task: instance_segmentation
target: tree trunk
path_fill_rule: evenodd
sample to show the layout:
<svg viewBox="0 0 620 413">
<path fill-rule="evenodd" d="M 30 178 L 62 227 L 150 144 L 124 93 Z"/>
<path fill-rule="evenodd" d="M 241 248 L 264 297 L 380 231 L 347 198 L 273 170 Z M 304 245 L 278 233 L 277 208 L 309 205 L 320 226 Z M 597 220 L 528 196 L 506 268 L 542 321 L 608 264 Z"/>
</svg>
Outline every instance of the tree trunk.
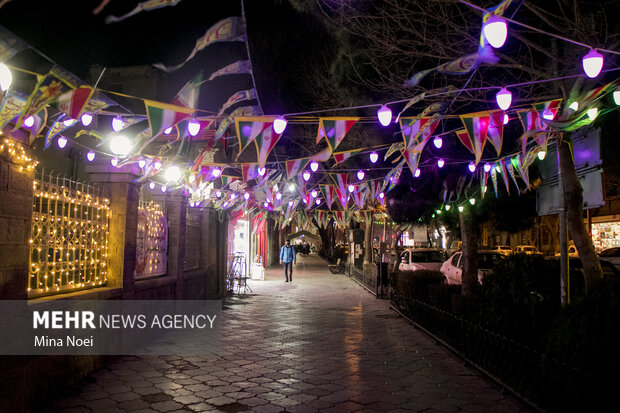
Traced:
<svg viewBox="0 0 620 413">
<path fill-rule="evenodd" d="M 586 293 L 591 286 L 593 282 L 602 278 L 602 272 L 598 256 L 595 251 L 590 235 L 587 230 L 583 217 L 583 190 L 579 181 L 575 167 L 570 143 L 563 140 L 558 142 L 558 149 L 560 157 L 560 163 L 565 201 L 567 221 L 569 232 L 574 242 L 580 257 L 584 271 Z"/>
<path fill-rule="evenodd" d="M 473 291 L 478 285 L 478 268 L 477 264 L 478 238 L 478 229 L 475 225 L 471 207 L 467 207 L 459 215 L 461 231 L 462 249 L 461 265 L 462 271 L 462 296 L 466 297 L 470 297 Z"/>
<path fill-rule="evenodd" d="M 364 259 L 363 264 L 372 264 L 373 259 L 372 258 L 373 254 L 372 241 L 372 229 L 373 225 L 372 221 L 366 221 L 365 225 L 364 244 Z"/>
</svg>

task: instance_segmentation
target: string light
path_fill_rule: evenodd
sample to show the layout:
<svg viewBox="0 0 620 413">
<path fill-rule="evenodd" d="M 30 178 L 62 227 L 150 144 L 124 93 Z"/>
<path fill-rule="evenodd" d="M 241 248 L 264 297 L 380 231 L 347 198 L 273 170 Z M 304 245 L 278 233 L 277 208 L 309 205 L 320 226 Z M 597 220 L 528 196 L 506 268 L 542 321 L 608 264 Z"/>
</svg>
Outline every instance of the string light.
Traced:
<svg viewBox="0 0 620 413">
<path fill-rule="evenodd" d="M 369 156 L 371 163 L 375 164 L 378 160 L 378 153 L 375 151 L 373 151 Z"/>
<path fill-rule="evenodd" d="M 187 129 L 190 135 L 192 136 L 196 136 L 200 130 L 200 124 L 197 120 L 193 119 L 187 124 Z"/>
<path fill-rule="evenodd" d="M 445 163 L 446 162 L 442 159 L 440 159 L 437 161 L 437 165 L 439 168 L 443 168 L 443 167 Z"/>
<path fill-rule="evenodd" d="M 510 107 L 512 100 L 512 93 L 508 90 L 505 88 L 501 88 L 499 92 L 497 92 L 496 97 L 496 101 L 500 109 L 505 111 L 506 110 Z"/>
<path fill-rule="evenodd" d="M 360 181 L 364 179 L 365 175 L 365 174 L 363 170 L 359 170 L 357 173 L 357 177 Z"/>
<path fill-rule="evenodd" d="M 485 163 L 485 165 L 483 167 L 484 172 L 490 172 L 491 168 L 491 165 L 489 163 Z"/>
<path fill-rule="evenodd" d="M 112 129 L 116 132 L 117 132 L 123 129 L 124 123 L 123 119 L 121 116 L 117 116 L 112 119 Z"/>
<path fill-rule="evenodd" d="M 312 174 L 308 171 L 304 171 L 302 175 L 302 176 L 304 180 L 304 181 L 308 181 L 310 179 L 311 175 Z"/>
<path fill-rule="evenodd" d="M 81 121 L 84 127 L 85 126 L 89 126 L 91 123 L 93 119 L 93 116 L 89 113 L 84 113 L 81 117 Z"/>
<path fill-rule="evenodd" d="M 501 48 L 504 44 L 506 40 L 507 36 L 507 26 L 506 21 L 502 18 L 492 13 L 489 19 L 484 25 L 483 28 L 483 32 L 484 36 L 493 48 Z"/>
<path fill-rule="evenodd" d="M 149 188 L 152 190 L 155 189 L 155 185 L 156 186 L 154 182 L 151 181 L 149 184 Z"/>
<path fill-rule="evenodd" d="M 91 150 L 91 151 L 88 152 L 86 156 L 88 161 L 91 162 L 95 159 L 95 152 Z"/>
<path fill-rule="evenodd" d="M 443 141 L 441 137 L 439 136 L 438 136 L 434 138 L 433 143 L 436 148 L 441 148 L 443 144 Z"/>
<path fill-rule="evenodd" d="M 417 168 L 414 174 L 414 177 L 417 178 L 420 176 L 421 172 L 422 171 L 418 168 Z"/>
<path fill-rule="evenodd" d="M 474 162 L 470 162 L 468 166 L 469 171 L 473 173 L 476 169 L 476 164 L 475 166 Z"/>
<path fill-rule="evenodd" d="M 474 199 L 476 198 L 471 198 L 470 197 L 469 202 L 472 206 L 475 205 L 476 200 Z"/>
<path fill-rule="evenodd" d="M 314 161 L 313 160 L 310 164 L 310 170 L 311 168 L 312 172 L 316 172 L 318 170 L 319 166 L 318 162 Z"/>
<path fill-rule="evenodd" d="M 600 73 L 602 69 L 604 61 L 604 58 L 602 54 L 593 49 L 591 49 L 582 59 L 582 63 L 584 71 L 589 78 L 593 78 L 597 77 Z"/>
<path fill-rule="evenodd" d="M 0 89 L 4 92 L 6 92 L 10 86 L 12 82 L 12 74 L 10 70 L 4 63 L 0 63 Z"/>
<path fill-rule="evenodd" d="M 34 124 L 34 117 L 32 116 L 30 116 L 26 118 L 23 123 L 25 126 L 29 128 L 33 126 Z"/>
<path fill-rule="evenodd" d="M 593 121 L 598 115 L 598 108 L 595 107 L 593 108 L 588 109 L 587 114 L 588 118 Z"/>
<path fill-rule="evenodd" d="M 382 105 L 379 110 L 378 109 L 377 116 L 379 121 L 382 126 L 387 126 L 390 124 L 392 117 L 392 110 L 388 107 L 386 105 Z"/>
<path fill-rule="evenodd" d="M 272 126 L 275 133 L 278 134 L 282 134 L 284 131 L 287 125 L 287 121 L 284 117 L 280 116 L 279 115 L 274 121 Z"/>
<path fill-rule="evenodd" d="M 57 141 L 57 144 L 59 148 L 64 149 L 66 146 L 68 142 L 67 138 L 61 135 L 61 137 L 60 135 Z"/>
<path fill-rule="evenodd" d="M 348 184 L 348 190 L 349 192 L 353 192 L 355 189 L 354 185 L 350 184 L 349 186 Z"/>
</svg>

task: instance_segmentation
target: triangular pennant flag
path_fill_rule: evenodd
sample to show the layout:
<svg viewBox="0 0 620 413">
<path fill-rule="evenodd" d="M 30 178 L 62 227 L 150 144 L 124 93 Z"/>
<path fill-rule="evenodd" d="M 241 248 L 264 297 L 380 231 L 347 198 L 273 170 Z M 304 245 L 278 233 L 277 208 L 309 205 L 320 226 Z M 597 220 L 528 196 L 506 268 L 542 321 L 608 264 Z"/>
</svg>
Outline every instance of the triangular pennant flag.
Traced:
<svg viewBox="0 0 620 413">
<path fill-rule="evenodd" d="M 438 124 L 440 116 L 436 114 L 431 117 L 422 116 L 414 117 L 404 117 L 400 119 L 401 131 L 404 140 L 405 148 L 409 149 L 418 145 L 423 142 L 425 143 L 434 132 Z M 431 108 L 427 108 L 424 113 Z"/>
<path fill-rule="evenodd" d="M 379 196 L 381 185 L 382 187 L 382 182 L 379 180 L 370 180 L 372 181 L 368 181 L 367 186 L 368 184 L 368 191 L 371 197 L 371 201 L 373 201 L 377 200 L 378 194 Z"/>
<path fill-rule="evenodd" d="M 503 139 L 503 125 L 504 127 L 503 119 L 505 114 L 501 111 L 497 111 L 492 113 L 491 112 L 490 120 L 487 132 L 487 138 L 495 148 L 498 156 L 500 154 L 502 149 Z"/>
<path fill-rule="evenodd" d="M 312 161 L 321 162 L 326 162 L 329 158 L 331 156 L 332 152 L 330 147 L 327 147 L 327 148 L 318 153 L 314 155 L 310 158 Z"/>
<path fill-rule="evenodd" d="M 202 70 L 192 79 L 186 84 L 183 87 L 172 100 L 171 104 L 188 108 L 196 109 L 198 101 L 200 91 L 200 87 L 203 82 L 203 75 Z"/>
<path fill-rule="evenodd" d="M 489 172 L 484 171 L 484 169 L 480 169 L 481 179 L 480 178 L 481 188 L 481 198 L 484 199 L 486 192 L 487 188 L 487 184 Z"/>
<path fill-rule="evenodd" d="M 47 105 L 55 101 L 63 94 L 67 91 L 75 87 L 80 82 L 74 76 L 55 65 L 46 75 L 37 76 L 38 81 L 33 91 L 29 97 L 15 125 L 15 130 L 20 127 L 24 119 L 37 113 Z"/>
<path fill-rule="evenodd" d="M 457 136 L 463 145 L 473 154 L 474 152 L 474 148 L 467 130 L 463 129 L 463 130 L 456 131 Z"/>
<path fill-rule="evenodd" d="M 352 193 L 352 197 L 354 201 L 354 202 L 359 209 L 363 209 L 367 195 L 367 192 L 362 190 L 361 186 L 356 186 L 353 192 Z"/>
<path fill-rule="evenodd" d="M 258 168 L 257 164 L 242 164 L 242 178 L 243 182 L 246 182 L 250 180 L 254 179 L 259 176 L 258 172 Z"/>
<path fill-rule="evenodd" d="M 2 26 L 0 26 L 0 62 L 4 62 L 6 61 L 19 52 L 29 47 L 27 43 L 22 40 L 11 32 L 7 30 Z M 0 7 L 7 2 L 8 1 L 0 2 Z"/>
<path fill-rule="evenodd" d="M 521 154 L 517 154 L 515 158 L 517 162 L 514 162 L 514 165 L 518 172 L 521 178 L 524 182 L 526 184 L 526 188 L 530 187 L 529 175 L 529 171 L 528 166 L 524 164 L 524 158 Z"/>
<path fill-rule="evenodd" d="M 94 89 L 89 86 L 81 86 L 76 89 L 71 90 L 59 96 L 57 105 L 59 110 L 67 115 L 69 119 L 79 120 L 88 102 L 94 93 Z"/>
<path fill-rule="evenodd" d="M 496 198 L 498 197 L 497 178 L 497 172 L 495 167 L 492 167 L 491 172 L 490 170 L 491 178 L 492 182 Z"/>
<path fill-rule="evenodd" d="M 251 117 L 263 115 L 260 106 L 245 106 L 237 108 L 227 117 L 221 122 L 216 131 L 214 137 L 216 142 L 221 138 L 228 128 L 235 120 L 236 118 L 245 117 Z"/>
<path fill-rule="evenodd" d="M 389 192 L 397 185 L 401 175 L 403 167 L 406 161 L 404 159 L 388 173 L 384 179 L 383 187 L 385 190 L 385 192 Z"/>
<path fill-rule="evenodd" d="M 337 197 L 340 203 L 342 208 L 345 209 L 348 201 L 348 196 L 346 190 L 346 188 L 343 192 L 339 187 L 334 187 Z"/>
<path fill-rule="evenodd" d="M 258 154 L 258 163 L 259 167 L 264 168 L 269 154 L 280 138 L 282 134 L 277 134 L 272 127 L 264 129 L 262 133 L 257 137 L 256 136 L 255 142 Z"/>
<path fill-rule="evenodd" d="M 320 188 L 323 195 L 325 199 L 327 205 L 329 209 L 332 209 L 333 199 L 334 201 L 335 190 L 334 186 L 330 185 L 320 185 Z"/>
<path fill-rule="evenodd" d="M 143 11 L 148 11 L 168 6 L 174 6 L 182 0 L 149 0 L 144 2 L 139 3 L 134 9 L 124 15 L 118 17 L 114 16 L 110 16 L 106 17 L 105 21 L 107 24 L 121 21 L 127 18 L 137 14 Z M 101 4 L 98 8 L 102 8 Z"/>
<path fill-rule="evenodd" d="M 247 117 L 241 116 L 235 118 L 236 131 L 240 146 L 237 158 L 249 144 L 255 140 L 260 134 L 268 128 L 270 128 L 275 118 L 272 116 L 259 116 Z"/>
<path fill-rule="evenodd" d="M 197 40 L 194 48 L 188 57 L 181 63 L 171 67 L 167 67 L 160 63 L 152 65 L 167 72 L 175 71 L 182 67 L 187 62 L 193 58 L 197 53 L 209 45 L 216 42 L 227 41 L 236 41 L 245 40 L 245 24 L 243 18 L 239 17 L 228 17 L 211 26 L 202 37 Z"/>
<path fill-rule="evenodd" d="M 469 135 L 473 148 L 473 152 L 475 156 L 475 164 L 477 165 L 481 158 L 487 138 L 487 134 L 490 118 L 488 112 L 476 113 L 463 115 L 459 115 Z"/>
<path fill-rule="evenodd" d="M 310 162 L 310 158 L 302 158 L 286 161 L 285 164 L 287 174 L 287 178 L 290 179 L 298 174 L 301 170 L 305 168 L 308 163 Z"/>
<path fill-rule="evenodd" d="M 336 174 L 329 174 L 332 179 L 336 185 L 336 186 L 340 192 L 338 196 L 341 197 L 341 195 L 346 194 L 347 186 L 347 181 L 348 175 L 345 173 L 340 173 Z"/>
<path fill-rule="evenodd" d="M 227 75 L 242 74 L 251 74 L 251 64 L 249 60 L 241 60 L 230 64 L 212 73 L 207 80 L 210 81 L 218 77 Z"/>
<path fill-rule="evenodd" d="M 520 195 L 520 189 L 515 176 L 513 164 L 511 159 L 506 159 L 502 162 L 505 164 L 505 169 L 508 173 L 516 187 L 519 195 Z"/>
<path fill-rule="evenodd" d="M 151 131 L 152 137 L 156 137 L 165 130 L 174 126 L 194 113 L 194 109 L 144 99 L 145 106 Z"/>
<path fill-rule="evenodd" d="M 239 91 L 233 94 L 222 106 L 219 111 L 217 116 L 219 117 L 230 107 L 236 104 L 245 100 L 257 99 L 257 94 L 255 89 Z"/>
<path fill-rule="evenodd" d="M 27 99 L 27 95 L 15 90 L 11 89 L 5 93 L 2 101 L 0 111 L 0 129 L 1 129 L 12 120 L 19 115 L 25 106 Z"/>
<path fill-rule="evenodd" d="M 384 157 L 384 160 L 386 160 L 394 153 L 403 151 L 405 147 L 405 144 L 400 142 L 396 142 L 398 143 L 393 143 L 388 149 Z"/>
<path fill-rule="evenodd" d="M 332 211 L 332 216 L 338 227 L 343 228 L 346 226 L 345 221 L 344 211 Z"/>
<path fill-rule="evenodd" d="M 499 166 L 501 172 L 502 178 L 505 184 L 508 194 L 510 194 L 510 191 L 508 178 L 505 163 L 501 160 L 499 160 L 496 165 Z"/>
<path fill-rule="evenodd" d="M 403 153 L 404 158 L 408 165 L 413 177 L 415 177 L 415 175 L 418 165 L 420 157 L 420 153 L 419 152 L 415 152 L 411 150 L 404 150 Z"/>
<path fill-rule="evenodd" d="M 319 126 L 316 143 L 318 144 L 324 136 L 327 140 L 332 152 L 333 152 L 342 141 L 351 128 L 359 119 L 359 117 L 328 117 L 324 118 L 319 118 Z"/>
<path fill-rule="evenodd" d="M 358 150 L 342 151 L 344 152 L 333 153 L 333 156 L 335 160 L 336 161 L 334 165 L 340 164 L 341 163 L 360 152 L 362 150 L 360 149 L 356 149 Z"/>
<path fill-rule="evenodd" d="M 44 150 L 50 147 L 51 142 L 56 135 L 61 132 L 67 128 L 63 121 L 65 117 L 62 113 L 48 130 L 48 131 L 45 137 L 44 144 Z"/>
</svg>

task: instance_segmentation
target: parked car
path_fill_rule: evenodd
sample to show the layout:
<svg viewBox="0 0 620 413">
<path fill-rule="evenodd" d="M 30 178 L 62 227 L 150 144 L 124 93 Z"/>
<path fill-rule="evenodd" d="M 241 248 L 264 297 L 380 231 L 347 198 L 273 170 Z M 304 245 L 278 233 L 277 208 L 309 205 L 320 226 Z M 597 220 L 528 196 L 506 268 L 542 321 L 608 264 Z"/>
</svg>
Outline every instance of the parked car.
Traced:
<svg viewBox="0 0 620 413">
<path fill-rule="evenodd" d="M 620 247 L 615 247 L 613 248 L 609 248 L 602 251 L 599 255 L 602 258 L 610 262 L 619 270 L 620 270 Z"/>
<path fill-rule="evenodd" d="M 579 257 L 578 251 L 574 245 L 569 245 L 568 250 L 568 256 L 571 257 Z M 556 258 L 560 256 L 560 252 L 559 252 L 555 254 Z"/>
<path fill-rule="evenodd" d="M 605 258 L 598 259 L 599 260 L 604 278 L 609 278 L 620 277 L 620 271 L 612 262 Z M 580 282 L 584 283 L 583 282 L 583 265 L 579 257 L 569 257 L 569 272 L 572 274 L 577 274 L 580 278 Z M 559 270 L 559 256 L 557 256 L 548 258 L 558 263 L 558 272 Z"/>
<path fill-rule="evenodd" d="M 513 253 L 513 251 L 511 247 L 509 246 L 496 246 L 491 249 L 491 251 L 493 251 L 498 252 L 503 255 L 509 255 Z"/>
<path fill-rule="evenodd" d="M 520 245 L 516 247 L 515 252 L 516 253 L 522 253 L 530 255 L 535 255 L 542 254 L 535 246 L 525 245 Z"/>
<path fill-rule="evenodd" d="M 399 268 L 400 271 L 431 270 L 439 271 L 443 262 L 445 261 L 446 257 L 443 250 L 431 248 L 416 248 L 412 249 L 410 248 L 401 253 Z"/>
<path fill-rule="evenodd" d="M 448 260 L 443 263 L 440 270 L 446 277 L 449 284 L 462 284 L 462 277 L 463 261 L 462 252 L 457 252 L 451 256 Z M 482 250 L 478 252 L 478 280 L 481 284 L 484 276 L 493 271 L 495 266 L 506 256 L 496 251 L 486 250 Z"/>
<path fill-rule="evenodd" d="M 450 246 L 447 250 L 447 254 L 450 256 L 457 252 L 461 250 L 462 245 L 462 241 L 453 241 Z"/>
</svg>

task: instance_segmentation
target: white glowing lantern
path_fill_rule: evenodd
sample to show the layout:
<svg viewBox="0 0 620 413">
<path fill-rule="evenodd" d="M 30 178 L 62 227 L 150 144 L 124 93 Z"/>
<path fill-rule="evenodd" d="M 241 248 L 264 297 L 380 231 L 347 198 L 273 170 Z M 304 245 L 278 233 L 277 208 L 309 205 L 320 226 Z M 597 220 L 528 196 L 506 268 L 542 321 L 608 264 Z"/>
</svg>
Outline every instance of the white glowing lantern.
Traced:
<svg viewBox="0 0 620 413">
<path fill-rule="evenodd" d="M 304 181 L 308 181 L 310 179 L 311 175 L 312 174 L 308 171 L 304 171 L 302 175 L 302 176 L 304 180 Z"/>
<path fill-rule="evenodd" d="M 63 120 L 63 124 L 65 127 L 69 127 L 73 126 L 76 122 L 76 121 L 77 120 L 68 118 L 68 119 Z"/>
<path fill-rule="evenodd" d="M 473 205 L 475 204 L 476 200 L 474 198 L 470 198 L 469 201 L 470 204 Z"/>
<path fill-rule="evenodd" d="M 616 105 L 620 105 L 620 89 L 618 89 L 613 92 L 613 98 L 614 102 Z"/>
<path fill-rule="evenodd" d="M 318 162 L 314 161 L 313 160 L 310 164 L 310 169 L 314 172 L 316 172 L 318 170 L 319 166 Z"/>
<path fill-rule="evenodd" d="M 295 184 L 294 183 L 290 183 L 288 186 L 288 190 L 291 192 L 294 192 L 296 188 Z"/>
<path fill-rule="evenodd" d="M 138 165 L 140 168 L 144 168 L 145 164 L 146 166 L 146 161 L 144 159 L 140 159 L 138 163 Z"/>
<path fill-rule="evenodd" d="M 598 115 L 598 108 L 595 107 L 588 110 L 587 113 L 588 118 L 593 121 Z"/>
<path fill-rule="evenodd" d="M 348 187 L 348 191 L 351 192 L 353 192 L 355 189 L 354 185 L 350 184 Z"/>
<path fill-rule="evenodd" d="M 441 137 L 438 136 L 434 138 L 433 143 L 436 148 L 441 148 L 443 144 L 443 141 Z"/>
<path fill-rule="evenodd" d="M 547 120 L 553 120 L 554 116 L 554 114 L 550 108 L 546 108 L 543 112 L 543 118 Z"/>
<path fill-rule="evenodd" d="M 91 123 L 93 119 L 93 116 L 89 113 L 84 113 L 81 118 L 81 121 L 84 126 L 89 126 Z"/>
<path fill-rule="evenodd" d="M 538 152 L 537 155 L 539 159 L 540 160 L 544 160 L 546 156 L 546 151 L 541 150 L 541 151 Z"/>
<path fill-rule="evenodd" d="M 496 101 L 500 109 L 505 111 L 506 110 L 510 107 L 512 100 L 512 93 L 508 90 L 506 88 L 502 88 L 496 95 Z"/>
<path fill-rule="evenodd" d="M 155 183 L 151 181 L 149 184 L 149 187 L 152 191 L 155 187 Z"/>
<path fill-rule="evenodd" d="M 117 135 L 112 138 L 109 145 L 112 153 L 118 156 L 126 156 L 130 151 L 133 145 L 130 139 L 122 135 Z"/>
<path fill-rule="evenodd" d="M 602 69 L 604 61 L 603 55 L 599 53 L 592 48 L 582 59 L 582 63 L 584 71 L 588 77 L 593 78 L 597 77 L 600 73 Z"/>
<path fill-rule="evenodd" d="M 165 135 L 169 135 L 172 131 L 173 128 L 171 127 L 169 127 L 165 129 L 164 132 Z"/>
<path fill-rule="evenodd" d="M 278 134 L 282 134 L 285 129 L 287 125 L 287 121 L 284 117 L 280 116 L 274 120 L 274 121 L 272 126 L 275 133 Z"/>
<path fill-rule="evenodd" d="M 320 205 L 321 204 L 321 200 L 320 199 L 316 199 L 315 203 L 317 204 L 315 205 Z"/>
<path fill-rule="evenodd" d="M 380 194 L 379 192 L 379 198 L 382 199 L 386 196 L 385 195 L 382 191 Z"/>
<path fill-rule="evenodd" d="M 448 211 L 451 209 L 451 206 L 448 204 L 445 205 L 445 210 Z"/>
<path fill-rule="evenodd" d="M 276 199 L 279 200 L 281 200 L 282 196 L 282 195 L 279 191 L 276 195 Z"/>
<path fill-rule="evenodd" d="M 491 169 L 491 165 L 488 163 L 486 163 L 483 168 L 485 172 L 490 172 Z"/>
<path fill-rule="evenodd" d="M 195 120 L 192 120 L 188 123 L 187 128 L 188 131 L 191 136 L 196 136 L 200 130 L 200 123 L 194 119 Z"/>
<path fill-rule="evenodd" d="M 375 164 L 378 160 L 378 153 L 373 151 L 369 156 L 371 163 Z"/>
<path fill-rule="evenodd" d="M 33 126 L 34 124 L 34 117 L 32 116 L 30 116 L 26 118 L 23 123 L 25 126 L 29 128 Z"/>
<path fill-rule="evenodd" d="M 153 165 L 153 167 L 157 170 L 161 169 L 162 165 L 160 161 L 156 161 Z"/>
<path fill-rule="evenodd" d="M 112 166 L 116 167 L 118 164 L 118 159 L 116 158 L 112 158 L 110 162 Z"/>
<path fill-rule="evenodd" d="M 57 144 L 59 148 L 64 149 L 66 146 L 68 142 L 67 138 L 63 136 L 60 136 L 57 141 Z"/>
<path fill-rule="evenodd" d="M 437 163 L 437 165 L 439 168 L 443 168 L 443 167 L 445 163 L 446 162 L 442 159 L 439 159 Z"/>
<path fill-rule="evenodd" d="M 88 152 L 86 156 L 88 161 L 91 162 L 94 160 L 96 155 L 94 151 L 92 151 L 92 150 Z"/>
<path fill-rule="evenodd" d="M 119 130 L 123 129 L 124 123 L 123 119 L 121 116 L 117 116 L 113 118 L 112 123 L 112 129 L 116 132 L 121 131 Z"/>
<path fill-rule="evenodd" d="M 415 176 L 416 178 L 420 176 L 421 172 L 422 171 L 418 168 L 417 168 L 414 174 L 414 178 Z"/>
<path fill-rule="evenodd" d="M 250 198 L 250 194 L 246 192 L 245 194 L 244 192 L 244 199 L 247 200 Z"/>
<path fill-rule="evenodd" d="M 484 36 L 492 47 L 499 48 L 503 46 L 506 40 L 507 36 L 507 26 L 506 21 L 502 18 L 496 15 L 492 14 L 487 22 L 484 24 L 483 29 Z"/>
<path fill-rule="evenodd" d="M 162 193 L 166 192 L 167 188 L 166 185 L 162 185 L 160 189 Z"/>
<path fill-rule="evenodd" d="M 357 173 L 357 177 L 360 181 L 364 179 L 365 175 L 364 171 L 360 170 Z"/>
<path fill-rule="evenodd" d="M 218 190 L 217 192 L 216 190 L 216 197 L 219 198 L 222 196 L 222 192 Z"/>
<path fill-rule="evenodd" d="M 258 173 L 260 177 L 261 175 L 261 177 L 265 175 L 266 171 L 266 169 L 264 168 L 258 168 Z"/>
<path fill-rule="evenodd" d="M 475 166 L 474 162 L 470 162 L 468 166 L 469 171 L 473 173 L 476 169 L 476 164 Z"/>
<path fill-rule="evenodd" d="M 0 63 L 0 89 L 3 91 L 7 91 L 10 86 L 12 82 L 12 74 L 8 67 L 3 63 Z"/>
<path fill-rule="evenodd" d="M 182 175 L 182 174 L 178 166 L 174 165 L 171 165 L 165 170 L 164 177 L 168 182 L 177 182 L 181 179 Z"/>
<path fill-rule="evenodd" d="M 269 205 L 268 202 L 264 202 L 263 205 L 265 208 L 268 208 Z"/>
<path fill-rule="evenodd" d="M 508 124 L 510 119 L 508 115 L 506 114 L 504 114 L 503 117 L 503 123 L 504 125 Z"/>
<path fill-rule="evenodd" d="M 289 207 L 293 207 L 294 203 L 293 201 L 289 201 L 288 203 Z"/>
<path fill-rule="evenodd" d="M 218 177 L 221 175 L 221 169 L 219 168 L 214 168 L 212 172 L 213 177 L 217 178 Z"/>
<path fill-rule="evenodd" d="M 569 109 L 571 109 L 573 111 L 577 111 L 579 108 L 579 103 L 578 101 L 574 101 L 569 105 Z"/>
<path fill-rule="evenodd" d="M 463 212 L 464 208 L 463 206 L 458 206 L 458 208 L 459 212 Z"/>
<path fill-rule="evenodd" d="M 316 198 L 318 194 L 316 190 L 312 190 L 311 192 L 311 196 L 314 198 Z"/>
<path fill-rule="evenodd" d="M 379 121 L 382 126 L 388 126 L 391 121 L 392 117 L 392 110 L 385 105 L 382 105 L 380 109 L 378 110 L 377 115 Z"/>
</svg>

